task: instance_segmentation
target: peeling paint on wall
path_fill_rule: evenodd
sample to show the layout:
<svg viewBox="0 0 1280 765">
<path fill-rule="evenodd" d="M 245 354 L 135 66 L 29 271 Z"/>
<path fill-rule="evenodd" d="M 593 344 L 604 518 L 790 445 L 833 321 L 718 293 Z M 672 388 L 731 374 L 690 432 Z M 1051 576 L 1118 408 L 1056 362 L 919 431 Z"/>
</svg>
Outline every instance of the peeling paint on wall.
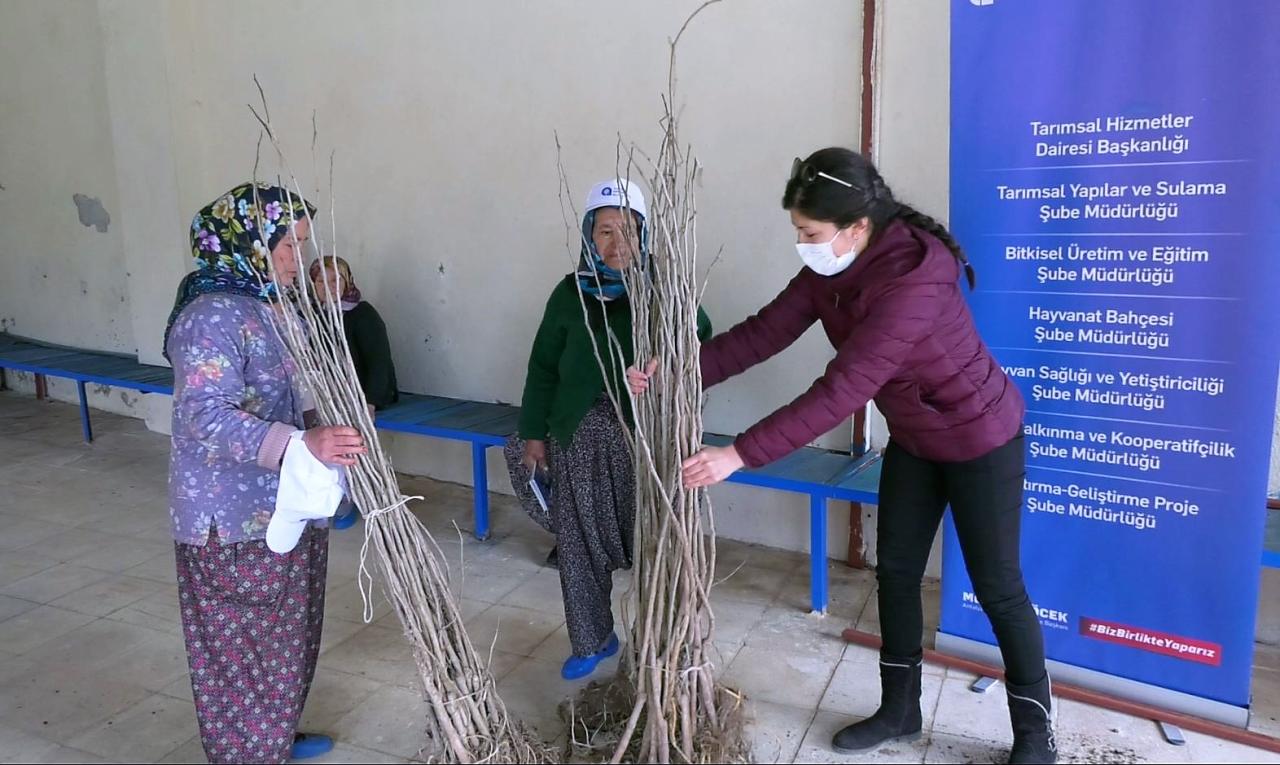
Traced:
<svg viewBox="0 0 1280 765">
<path fill-rule="evenodd" d="M 77 193 L 73 195 L 73 200 L 77 208 L 78 217 L 81 224 L 87 227 L 94 226 L 99 233 L 107 233 L 110 222 L 110 216 L 98 198 Z"/>
</svg>

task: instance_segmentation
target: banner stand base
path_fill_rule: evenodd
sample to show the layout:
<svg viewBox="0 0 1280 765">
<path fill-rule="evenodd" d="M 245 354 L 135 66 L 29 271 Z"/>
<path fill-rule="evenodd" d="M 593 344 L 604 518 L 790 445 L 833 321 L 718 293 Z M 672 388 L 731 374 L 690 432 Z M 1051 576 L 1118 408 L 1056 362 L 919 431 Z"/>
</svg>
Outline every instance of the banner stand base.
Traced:
<svg viewBox="0 0 1280 765">
<path fill-rule="evenodd" d="M 1054 678 L 1054 694 L 1059 697 L 1159 722 L 1167 722 L 1183 729 L 1280 754 L 1280 739 L 1247 730 L 1248 710 L 1219 702 L 1214 702 L 1050 660 L 1047 665 Z M 994 677 L 1003 677 L 998 648 L 938 631 L 936 637 L 937 650 L 925 649 L 925 661 Z M 847 642 L 878 650 L 881 644 L 879 635 L 846 628 L 841 636 Z"/>
<path fill-rule="evenodd" d="M 1049 660 L 1047 665 L 1055 686 L 1064 683 L 1108 696 L 1241 728 L 1247 728 L 1249 714 L 1248 709 L 1206 699 L 1060 662 Z M 1000 667 L 1002 663 L 998 648 L 988 644 L 938 631 L 936 635 L 936 650 L 941 653 Z"/>
</svg>

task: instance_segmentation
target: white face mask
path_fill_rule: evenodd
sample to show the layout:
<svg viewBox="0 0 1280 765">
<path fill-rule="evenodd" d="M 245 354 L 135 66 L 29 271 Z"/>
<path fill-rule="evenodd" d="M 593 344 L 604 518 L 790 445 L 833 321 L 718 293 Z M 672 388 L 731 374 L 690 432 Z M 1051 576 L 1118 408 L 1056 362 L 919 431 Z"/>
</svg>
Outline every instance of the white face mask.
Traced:
<svg viewBox="0 0 1280 765">
<path fill-rule="evenodd" d="M 856 246 L 843 256 L 835 256 L 832 245 L 841 232 L 837 231 L 836 235 L 829 241 L 825 243 L 799 243 L 795 245 L 798 254 L 807 267 L 816 273 L 823 276 L 833 276 L 848 268 L 853 262 L 857 254 Z"/>
</svg>

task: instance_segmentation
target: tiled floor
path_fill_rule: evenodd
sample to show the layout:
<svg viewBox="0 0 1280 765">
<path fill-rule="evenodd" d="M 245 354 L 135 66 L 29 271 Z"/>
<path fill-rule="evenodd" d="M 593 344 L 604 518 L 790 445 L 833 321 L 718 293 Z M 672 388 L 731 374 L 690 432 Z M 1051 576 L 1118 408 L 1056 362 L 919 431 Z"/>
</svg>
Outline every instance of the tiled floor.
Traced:
<svg viewBox="0 0 1280 765">
<path fill-rule="evenodd" d="M 201 762 L 204 757 L 198 741 L 178 617 L 165 506 L 167 441 L 131 419 L 96 413 L 94 445 L 82 444 L 76 407 L 0 393 L 0 762 Z M 799 554 L 723 542 L 718 556 L 721 576 L 733 575 L 716 589 L 717 637 L 725 677 L 752 698 L 754 755 L 759 762 L 1002 762 L 1010 737 L 1003 693 L 973 694 L 966 674 L 928 666 L 924 683 L 926 735 L 914 744 L 888 747 L 862 760 L 832 754 L 828 739 L 847 720 L 872 712 L 879 696 L 872 652 L 842 643 L 838 633 L 851 623 L 873 630 L 877 625 L 869 574 L 832 565 L 833 612 L 825 618 L 807 615 L 807 559 Z M 559 680 L 558 665 L 568 650 L 557 575 L 539 566 L 549 540 L 505 498 L 494 496 L 495 539 L 483 544 L 470 539 L 470 488 L 415 479 L 405 488 L 428 499 L 414 507 L 450 558 L 472 639 L 488 647 L 497 632 L 493 666 L 509 711 L 551 737 L 558 735 L 556 704 L 579 686 Z M 305 727 L 331 733 L 342 743 L 329 762 L 398 762 L 419 759 L 424 713 L 407 644 L 384 601 L 365 625 L 355 580 L 362 536 L 357 529 L 333 534 L 323 655 L 305 715 Z M 1152 722 L 1063 701 L 1058 706 L 1058 734 L 1065 761 L 1280 762 L 1280 756 L 1191 733 L 1184 748 L 1166 745 Z M 1261 644 L 1255 682 L 1255 728 L 1271 735 L 1280 734 L 1280 649 Z M 1274 633 L 1280 604 L 1272 597 L 1259 621 Z M 936 587 L 928 611 L 936 617 Z"/>
</svg>

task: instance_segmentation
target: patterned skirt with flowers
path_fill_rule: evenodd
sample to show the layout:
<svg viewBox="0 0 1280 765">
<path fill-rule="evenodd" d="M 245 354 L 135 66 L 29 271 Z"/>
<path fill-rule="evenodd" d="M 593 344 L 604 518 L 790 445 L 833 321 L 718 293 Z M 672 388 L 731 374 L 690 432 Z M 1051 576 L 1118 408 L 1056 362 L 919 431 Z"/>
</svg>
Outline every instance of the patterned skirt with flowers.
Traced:
<svg viewBox="0 0 1280 765">
<path fill-rule="evenodd" d="M 308 527 L 292 552 L 282 555 L 270 551 L 262 540 L 223 544 L 213 531 L 204 546 L 175 543 L 180 606 L 194 699 L 203 748 L 211 763 L 284 763 L 289 757 L 297 725 L 315 673 L 322 631 L 329 530 Z"/>
</svg>

